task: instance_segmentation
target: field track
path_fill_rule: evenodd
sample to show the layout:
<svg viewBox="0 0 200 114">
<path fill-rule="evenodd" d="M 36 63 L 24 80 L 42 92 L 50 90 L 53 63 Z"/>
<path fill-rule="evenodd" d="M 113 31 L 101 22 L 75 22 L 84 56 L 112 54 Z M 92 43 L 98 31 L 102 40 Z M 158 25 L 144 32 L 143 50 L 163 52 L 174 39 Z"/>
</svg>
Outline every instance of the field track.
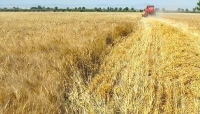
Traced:
<svg viewBox="0 0 200 114">
<path fill-rule="evenodd" d="M 123 106 L 119 110 L 131 113 L 194 113 L 198 112 L 200 100 L 199 87 L 200 65 L 200 38 L 199 31 L 192 30 L 184 24 L 161 18 L 148 17 L 150 18 L 142 18 L 140 21 L 138 30 L 134 33 L 125 41 L 116 46 L 107 57 L 101 67 L 100 72 L 94 79 L 89 87 L 90 91 L 98 96 L 99 94 L 114 103 Z M 111 108 L 110 106 L 107 110 Z"/>
</svg>

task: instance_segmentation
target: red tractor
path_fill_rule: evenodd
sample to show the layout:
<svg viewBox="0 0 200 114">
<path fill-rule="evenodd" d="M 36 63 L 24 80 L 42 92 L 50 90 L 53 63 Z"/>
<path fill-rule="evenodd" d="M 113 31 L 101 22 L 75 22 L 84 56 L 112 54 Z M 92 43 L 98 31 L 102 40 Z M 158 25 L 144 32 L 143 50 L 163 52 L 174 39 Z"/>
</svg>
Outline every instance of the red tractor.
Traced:
<svg viewBox="0 0 200 114">
<path fill-rule="evenodd" d="M 148 17 L 148 15 L 153 15 L 154 17 L 155 13 L 155 9 L 153 5 L 147 5 L 145 9 L 144 10 L 144 11 L 142 15 L 142 17 Z"/>
</svg>

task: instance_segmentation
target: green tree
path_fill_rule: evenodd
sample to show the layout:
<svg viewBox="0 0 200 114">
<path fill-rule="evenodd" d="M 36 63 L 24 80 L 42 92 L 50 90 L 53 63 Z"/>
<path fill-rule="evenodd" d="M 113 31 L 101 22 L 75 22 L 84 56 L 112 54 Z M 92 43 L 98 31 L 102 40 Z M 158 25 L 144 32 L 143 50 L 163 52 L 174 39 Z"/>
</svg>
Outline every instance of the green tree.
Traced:
<svg viewBox="0 0 200 114">
<path fill-rule="evenodd" d="M 98 8 L 96 7 L 93 9 L 96 11 L 98 11 Z"/>
<path fill-rule="evenodd" d="M 78 10 L 81 10 L 83 8 L 79 7 L 78 6 Z"/>
<path fill-rule="evenodd" d="M 100 7 L 99 6 L 98 11 L 102 11 L 102 8 Z"/>
<path fill-rule="evenodd" d="M 38 5 L 38 9 L 42 9 L 42 6 Z"/>
<path fill-rule="evenodd" d="M 125 6 L 124 11 L 128 11 L 129 9 L 130 8 L 126 7 Z"/>
<path fill-rule="evenodd" d="M 37 9 L 37 7 L 32 7 L 29 9 Z"/>
<path fill-rule="evenodd" d="M 87 8 L 83 7 L 82 6 L 82 10 L 85 10 Z"/>
<path fill-rule="evenodd" d="M 187 12 L 189 12 L 189 9 L 187 8 L 184 10 Z"/>
<path fill-rule="evenodd" d="M 197 4 L 197 6 L 196 8 L 199 12 L 200 10 L 200 0 L 199 1 Z"/>
<path fill-rule="evenodd" d="M 120 6 L 119 11 L 122 11 L 122 7 L 121 8 Z"/>
<path fill-rule="evenodd" d="M 118 9 L 118 7 L 115 7 L 115 11 L 119 10 Z"/>
<path fill-rule="evenodd" d="M 53 9 L 58 10 L 58 7 L 57 6 Z"/>
<path fill-rule="evenodd" d="M 132 6 L 131 10 L 134 11 L 134 8 Z"/>
</svg>

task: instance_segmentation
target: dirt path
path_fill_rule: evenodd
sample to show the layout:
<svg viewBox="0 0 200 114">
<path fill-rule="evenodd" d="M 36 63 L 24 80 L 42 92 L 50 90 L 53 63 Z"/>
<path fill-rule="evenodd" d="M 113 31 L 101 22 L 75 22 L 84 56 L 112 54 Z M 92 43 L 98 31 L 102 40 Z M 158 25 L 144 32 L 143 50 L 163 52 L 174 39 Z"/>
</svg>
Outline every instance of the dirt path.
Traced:
<svg viewBox="0 0 200 114">
<path fill-rule="evenodd" d="M 139 24 L 140 25 L 137 31 L 130 36 L 127 40 L 117 45 L 106 58 L 104 63 L 102 64 L 100 72 L 93 80 L 89 86 L 89 90 L 93 96 L 98 96 L 94 101 L 102 105 L 97 105 L 97 107 L 104 107 L 107 112 L 115 110 L 123 112 L 134 113 L 197 113 L 200 104 L 199 100 L 200 96 L 198 92 L 200 89 L 199 81 L 200 73 L 200 37 L 187 29 L 188 28 L 183 29 L 170 21 L 153 18 L 142 18 Z M 107 105 L 108 101 L 115 104 L 115 108 L 111 105 Z"/>
</svg>

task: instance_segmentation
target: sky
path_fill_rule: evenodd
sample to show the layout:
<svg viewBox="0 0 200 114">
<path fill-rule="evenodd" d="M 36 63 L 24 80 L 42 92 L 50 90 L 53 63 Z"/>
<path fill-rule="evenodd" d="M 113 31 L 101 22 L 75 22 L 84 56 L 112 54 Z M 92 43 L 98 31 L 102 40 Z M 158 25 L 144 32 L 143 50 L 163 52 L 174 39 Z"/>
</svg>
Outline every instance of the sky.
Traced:
<svg viewBox="0 0 200 114">
<path fill-rule="evenodd" d="M 198 0 L 122 0 L 124 1 L 120 0 L 0 0 L 0 7 L 11 6 L 9 7 L 24 6 L 22 7 L 28 6 L 26 7 L 33 5 L 52 6 L 57 6 L 66 7 L 85 6 L 86 8 L 89 7 L 108 7 L 106 6 L 121 7 L 119 6 L 126 7 L 124 6 L 138 8 L 144 7 L 147 5 L 155 5 L 155 7 L 162 8 L 170 9 L 185 8 L 191 9 L 195 7 Z"/>
</svg>

